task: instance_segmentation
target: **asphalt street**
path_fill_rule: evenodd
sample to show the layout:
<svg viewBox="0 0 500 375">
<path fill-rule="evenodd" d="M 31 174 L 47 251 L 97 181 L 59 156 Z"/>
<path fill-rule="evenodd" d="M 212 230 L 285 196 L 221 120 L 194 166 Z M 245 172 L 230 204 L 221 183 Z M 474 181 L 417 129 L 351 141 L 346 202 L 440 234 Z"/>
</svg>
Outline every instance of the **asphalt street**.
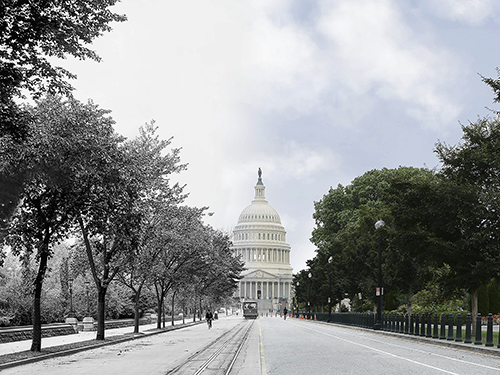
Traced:
<svg viewBox="0 0 500 375">
<path fill-rule="evenodd" d="M 264 364 L 268 375 L 331 374 L 356 375 L 361 374 L 378 375 L 407 374 L 430 375 L 441 374 L 480 375 L 500 375 L 500 357 L 408 340 L 401 336 L 394 336 L 378 334 L 372 331 L 354 329 L 342 326 L 322 324 L 296 319 L 265 319 L 260 319 L 260 324 Z"/>
<path fill-rule="evenodd" d="M 485 347 L 478 352 L 437 345 L 444 343 L 434 340 L 427 343 L 411 340 L 402 335 L 390 335 L 375 331 L 294 319 L 284 320 L 278 317 L 261 317 L 252 326 L 252 330 L 232 373 L 236 375 L 257 375 L 261 374 L 278 375 L 328 374 L 365 375 L 420 374 L 500 375 L 500 356 L 485 354 Z M 90 374 L 94 375 L 165 374 L 208 345 L 212 345 L 214 340 L 245 322 L 241 316 L 229 316 L 215 321 L 210 331 L 205 323 L 159 334 L 147 334 L 130 341 L 85 351 L 79 353 L 1 370 L 1 374 L 49 374 L 57 375 L 68 374 L 77 375 Z M 59 337 L 52 340 L 70 340 L 70 337 Z M 500 349 L 489 349 L 498 354 Z M 78 335 L 71 335 L 75 341 Z M 11 346 L 7 351 L 14 350 Z"/>
</svg>

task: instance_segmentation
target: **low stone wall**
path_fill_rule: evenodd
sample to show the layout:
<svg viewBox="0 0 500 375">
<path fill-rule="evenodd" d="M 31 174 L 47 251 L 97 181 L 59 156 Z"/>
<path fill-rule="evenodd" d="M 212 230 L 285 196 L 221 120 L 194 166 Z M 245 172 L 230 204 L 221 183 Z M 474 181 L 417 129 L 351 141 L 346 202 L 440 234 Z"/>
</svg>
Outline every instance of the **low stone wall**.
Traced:
<svg viewBox="0 0 500 375">
<path fill-rule="evenodd" d="M 0 344 L 5 343 L 32 339 L 32 326 L 10 327 L 0 328 Z M 42 325 L 42 337 L 62 336 L 63 335 L 76 334 L 79 330 L 83 330 L 83 323 L 78 321 L 77 325 L 66 323 L 60 323 L 48 325 Z M 122 319 L 120 320 L 111 320 L 105 322 L 105 328 L 109 329 L 126 327 L 134 325 L 134 319 Z M 140 319 L 140 325 L 149 324 L 155 321 L 148 316 Z M 94 319 L 94 330 L 97 330 L 97 321 Z"/>
<path fill-rule="evenodd" d="M 0 328 L 0 343 L 5 343 L 17 341 L 28 340 L 32 340 L 32 327 L 24 327 Z M 51 325 L 46 325 L 42 326 L 42 337 L 48 337 L 66 335 L 73 334 L 77 333 L 74 328 L 71 324 L 55 324 Z"/>
</svg>

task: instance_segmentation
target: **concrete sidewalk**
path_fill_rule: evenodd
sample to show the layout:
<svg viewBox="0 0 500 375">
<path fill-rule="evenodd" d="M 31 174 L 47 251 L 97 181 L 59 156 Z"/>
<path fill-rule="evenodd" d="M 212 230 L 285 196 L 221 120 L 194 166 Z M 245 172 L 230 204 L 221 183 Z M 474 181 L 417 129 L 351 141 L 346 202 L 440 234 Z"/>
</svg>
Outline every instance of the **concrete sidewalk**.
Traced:
<svg viewBox="0 0 500 375">
<path fill-rule="evenodd" d="M 94 340 L 96 337 L 96 331 L 82 331 L 78 333 L 67 335 L 42 338 L 42 349 L 62 345 L 90 340 Z M 25 340 L 8 343 L 4 343 L 0 344 L 0 355 L 8 354 L 30 350 L 32 342 L 32 340 Z M 177 322 L 173 327 L 170 322 L 166 323 L 165 328 L 158 331 L 156 323 L 139 326 L 140 335 L 145 335 L 156 334 L 167 330 L 191 326 L 193 324 L 191 319 L 190 321 L 183 325 L 181 321 Z M 105 330 L 105 337 L 110 337 L 127 335 L 131 335 L 134 330 L 134 326 L 127 326 L 127 327 L 108 329 Z"/>
</svg>

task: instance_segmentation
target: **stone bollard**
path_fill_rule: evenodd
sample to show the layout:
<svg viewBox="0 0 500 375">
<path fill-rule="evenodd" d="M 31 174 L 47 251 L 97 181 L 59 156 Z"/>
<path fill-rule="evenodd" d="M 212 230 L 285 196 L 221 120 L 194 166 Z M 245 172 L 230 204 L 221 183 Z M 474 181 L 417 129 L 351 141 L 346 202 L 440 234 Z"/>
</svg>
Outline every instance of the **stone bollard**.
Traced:
<svg viewBox="0 0 500 375">
<path fill-rule="evenodd" d="M 455 342 L 461 342 L 462 340 L 462 317 L 460 313 L 457 316 L 457 326 Z"/>
<path fill-rule="evenodd" d="M 441 318 L 440 335 L 439 339 L 446 339 L 446 318 L 444 313 L 442 313 Z"/>
<path fill-rule="evenodd" d="M 433 334 L 433 338 L 437 338 L 436 339 L 439 337 L 438 332 L 438 315 L 439 314 L 435 313 L 434 318 Z"/>
<path fill-rule="evenodd" d="M 492 313 L 489 313 L 487 323 L 487 331 L 486 342 L 485 346 L 488 347 L 492 347 L 494 346 L 493 339 L 493 320 Z"/>
<path fill-rule="evenodd" d="M 419 318 L 419 314 L 416 314 L 415 317 L 415 330 L 414 334 L 415 336 L 419 336 L 419 331 L 420 325 Z"/>
<path fill-rule="evenodd" d="M 454 340 L 454 318 L 452 313 L 450 313 L 448 323 L 448 335 L 447 340 L 452 341 Z"/>
<path fill-rule="evenodd" d="M 427 338 L 431 338 L 432 336 L 432 315 L 431 313 L 427 313 L 427 329 L 426 336 Z"/>
<path fill-rule="evenodd" d="M 93 331 L 94 329 L 94 319 L 91 317 L 85 317 L 83 320 L 83 331 Z"/>
<path fill-rule="evenodd" d="M 471 334 L 472 318 L 470 314 L 471 313 L 468 313 L 466 319 L 466 332 L 465 339 L 464 343 L 472 343 Z"/>
<path fill-rule="evenodd" d="M 475 332 L 475 338 L 474 345 L 482 345 L 482 338 L 481 319 L 481 315 L 479 312 L 478 315 L 476 319 Z"/>
<path fill-rule="evenodd" d="M 65 319 L 65 323 L 71 324 L 76 333 L 77 331 L 78 333 L 78 322 L 77 318 L 73 317 L 68 317 Z"/>
</svg>

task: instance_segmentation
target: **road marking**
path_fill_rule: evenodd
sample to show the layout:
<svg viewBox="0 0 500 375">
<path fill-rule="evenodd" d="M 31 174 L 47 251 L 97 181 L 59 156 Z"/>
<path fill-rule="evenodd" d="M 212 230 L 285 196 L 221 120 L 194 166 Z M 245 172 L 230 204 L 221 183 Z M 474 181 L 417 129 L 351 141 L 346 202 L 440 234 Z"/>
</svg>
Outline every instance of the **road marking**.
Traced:
<svg viewBox="0 0 500 375">
<path fill-rule="evenodd" d="M 390 356 L 409 362 L 436 370 L 445 373 L 452 375 L 459 375 L 459 374 L 452 372 L 433 366 L 420 362 L 403 357 L 394 354 L 378 349 L 365 345 L 361 344 L 336 336 L 304 326 L 303 324 L 293 323 L 302 327 L 321 334 L 355 345 L 368 349 Z"/>
<path fill-rule="evenodd" d="M 418 349 L 412 348 L 407 348 L 410 350 L 418 352 L 425 354 L 430 354 L 433 356 L 435 356 L 447 359 L 454 361 L 463 363 L 477 366 L 493 370 L 500 371 L 500 368 L 497 368 L 472 362 L 459 359 L 450 357 L 443 355 L 430 352 Z M 393 344 L 385 342 L 371 338 L 366 338 L 371 341 L 378 342 L 383 344 L 392 346 L 401 347 L 400 345 Z"/>
<path fill-rule="evenodd" d="M 265 362 L 264 351 L 263 346 L 261 329 L 260 322 L 260 318 L 258 318 L 258 322 L 259 338 L 260 355 L 261 369 L 261 375 L 266 375 L 267 373 L 266 365 Z"/>
</svg>

